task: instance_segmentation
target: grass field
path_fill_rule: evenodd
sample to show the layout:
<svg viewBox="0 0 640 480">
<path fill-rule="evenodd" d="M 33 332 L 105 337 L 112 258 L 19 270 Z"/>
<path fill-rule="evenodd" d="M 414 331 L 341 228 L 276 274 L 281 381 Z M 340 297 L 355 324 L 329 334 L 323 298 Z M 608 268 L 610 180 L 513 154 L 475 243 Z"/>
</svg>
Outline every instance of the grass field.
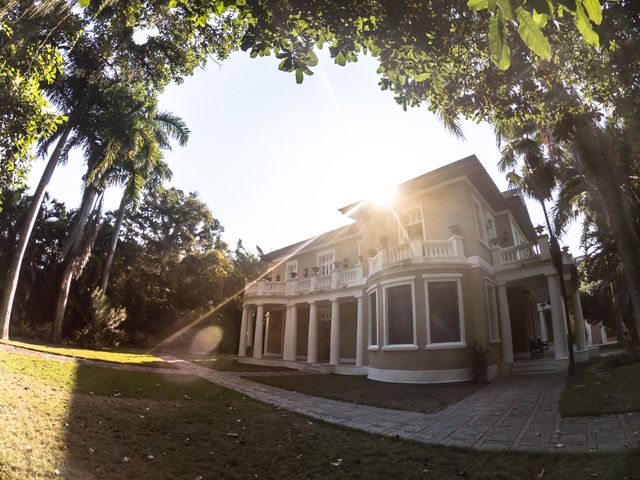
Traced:
<svg viewBox="0 0 640 480">
<path fill-rule="evenodd" d="M 245 377 L 251 380 L 299 392 L 321 397 L 380 407 L 420 412 L 435 412 L 462 399 L 481 388 L 482 384 L 467 382 L 444 384 L 394 384 L 374 381 L 360 376 L 330 375 L 298 375 L 294 376 L 275 376 Z"/>
<path fill-rule="evenodd" d="M 101 361 L 120 364 L 126 364 L 153 367 L 160 367 L 171 368 L 171 365 L 163 361 L 162 358 L 146 353 L 122 350 L 114 350 L 110 349 L 96 350 L 62 346 L 14 341 L 2 340 L 0 342 L 7 345 L 19 347 L 35 351 L 84 359 Z"/>
<path fill-rule="evenodd" d="M 639 452 L 624 452 L 608 455 L 538 454 L 503 452 L 484 452 L 420 444 L 356 431 L 320 422 L 257 402 L 229 390 L 193 377 L 121 370 L 60 362 L 0 350 L 0 478 L 7 480 L 67 478 L 76 479 L 303 479 L 357 478 L 365 479 L 417 478 L 460 479 L 563 479 L 570 478 L 627 479 L 638 478 L 637 466 L 640 461 Z"/>
<path fill-rule="evenodd" d="M 605 359 L 600 358 L 592 360 L 584 364 L 578 364 L 576 375 L 570 378 L 560 400 L 560 411 L 563 416 L 601 415 L 640 411 L 640 363 L 616 367 L 607 366 Z"/>
</svg>

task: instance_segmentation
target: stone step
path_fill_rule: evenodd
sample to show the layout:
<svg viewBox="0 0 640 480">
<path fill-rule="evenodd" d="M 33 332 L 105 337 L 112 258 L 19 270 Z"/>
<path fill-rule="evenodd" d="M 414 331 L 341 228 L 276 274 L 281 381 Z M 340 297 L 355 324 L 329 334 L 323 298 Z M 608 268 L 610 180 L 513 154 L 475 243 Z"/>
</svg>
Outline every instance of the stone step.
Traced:
<svg viewBox="0 0 640 480">
<path fill-rule="evenodd" d="M 562 362 L 558 362 L 554 360 L 526 360 L 528 361 L 514 362 L 511 368 L 511 374 L 515 375 L 540 374 L 545 374 L 554 373 L 566 370 L 566 365 Z"/>
</svg>

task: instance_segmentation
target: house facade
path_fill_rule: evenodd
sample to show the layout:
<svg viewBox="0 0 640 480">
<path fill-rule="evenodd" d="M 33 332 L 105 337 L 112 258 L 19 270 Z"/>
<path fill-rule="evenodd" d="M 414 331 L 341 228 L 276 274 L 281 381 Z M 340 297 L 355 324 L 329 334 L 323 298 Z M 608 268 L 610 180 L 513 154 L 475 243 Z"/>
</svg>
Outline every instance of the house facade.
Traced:
<svg viewBox="0 0 640 480">
<path fill-rule="evenodd" d="M 354 220 L 353 224 L 264 255 L 262 259 L 270 264 L 267 275 L 245 287 L 238 356 L 241 362 L 284 366 L 342 374 L 360 374 L 379 381 L 421 383 L 471 380 L 474 357 L 472 346 L 476 343 L 487 351 L 489 377 L 521 371 L 557 371 L 567 368 L 568 350 L 565 314 L 559 283 L 564 282 L 570 296 L 569 309 L 574 332 L 576 361 L 584 361 L 598 352 L 588 346 L 571 255 L 563 253 L 564 269 L 560 277 L 552 265 L 547 235 L 536 234 L 522 198 L 513 191 L 501 193 L 476 157 L 470 156 L 399 185 L 395 201 L 385 206 L 364 202 L 341 208 L 341 212 Z"/>
</svg>

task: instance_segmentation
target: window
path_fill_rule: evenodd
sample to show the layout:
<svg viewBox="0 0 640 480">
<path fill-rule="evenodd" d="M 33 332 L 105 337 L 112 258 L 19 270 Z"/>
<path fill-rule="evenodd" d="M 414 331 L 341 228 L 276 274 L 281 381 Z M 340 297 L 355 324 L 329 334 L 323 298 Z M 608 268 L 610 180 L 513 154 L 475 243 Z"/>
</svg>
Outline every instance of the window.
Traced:
<svg viewBox="0 0 640 480">
<path fill-rule="evenodd" d="M 377 293 L 378 292 L 374 291 L 369 294 L 369 320 L 370 318 L 369 327 L 369 346 L 377 346 L 378 344 L 377 334 L 378 328 L 378 319 Z"/>
<path fill-rule="evenodd" d="M 385 287 L 386 327 L 386 345 L 415 345 L 414 332 L 413 284 L 404 284 Z"/>
<path fill-rule="evenodd" d="M 497 303 L 495 287 L 492 284 L 486 283 L 485 287 L 487 302 L 487 312 L 489 323 L 489 335 L 490 341 L 500 341 L 499 323 Z"/>
<path fill-rule="evenodd" d="M 428 344 L 464 344 L 462 297 L 461 281 L 457 279 L 455 280 L 430 280 L 426 281 L 425 285 L 427 309 L 427 322 Z"/>
<path fill-rule="evenodd" d="M 489 241 L 490 240 L 495 239 L 497 238 L 497 234 L 495 222 L 495 219 L 491 213 L 487 211 L 485 211 L 486 215 L 486 228 Z"/>
<path fill-rule="evenodd" d="M 317 265 L 320 270 L 320 275 L 324 276 L 325 275 L 329 275 L 333 269 L 334 257 L 334 251 L 326 251 L 318 253 Z"/>
<path fill-rule="evenodd" d="M 473 205 L 476 223 L 478 233 L 480 241 L 486 244 L 487 242 L 487 234 L 486 223 L 484 219 L 484 215 L 482 207 L 478 202 L 474 200 Z"/>
<path fill-rule="evenodd" d="M 400 215 L 400 221 L 403 228 L 402 229 L 400 237 L 401 242 L 409 239 L 416 238 L 424 239 L 424 234 L 422 213 L 422 209 L 419 205 L 405 210 Z"/>
<path fill-rule="evenodd" d="M 286 269 L 285 280 L 288 280 L 293 278 L 292 273 L 296 273 L 297 275 L 297 270 L 298 264 L 297 260 L 295 260 L 286 263 Z"/>
</svg>

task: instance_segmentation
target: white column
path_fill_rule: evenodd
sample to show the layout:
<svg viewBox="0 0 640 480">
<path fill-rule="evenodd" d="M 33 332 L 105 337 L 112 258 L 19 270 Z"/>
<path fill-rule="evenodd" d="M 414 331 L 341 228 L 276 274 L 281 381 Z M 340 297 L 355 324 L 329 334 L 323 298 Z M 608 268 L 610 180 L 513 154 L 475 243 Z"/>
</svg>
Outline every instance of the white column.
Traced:
<svg viewBox="0 0 640 480">
<path fill-rule="evenodd" d="M 238 356 L 246 356 L 247 331 L 248 315 L 248 306 L 243 306 L 242 312 L 242 316 L 240 330 L 239 345 Z"/>
<path fill-rule="evenodd" d="M 605 344 L 608 343 L 608 340 L 605 326 L 603 325 L 600 327 L 601 331 L 601 344 Z"/>
<path fill-rule="evenodd" d="M 497 284 L 497 290 L 498 304 L 501 338 L 502 362 L 505 363 L 513 363 L 513 348 L 510 316 L 506 284 L 502 283 L 503 284 Z"/>
<path fill-rule="evenodd" d="M 568 356 L 567 341 L 565 332 L 563 307 L 559 284 L 558 276 L 554 274 L 554 275 L 547 276 L 548 287 L 551 307 L 552 321 L 552 325 L 554 338 L 555 359 L 566 359 Z"/>
<path fill-rule="evenodd" d="M 291 331 L 290 333 L 291 325 L 291 305 L 286 306 L 284 325 L 284 331 L 282 352 L 282 356 L 283 360 L 291 360 L 290 347 L 290 343 Z"/>
<path fill-rule="evenodd" d="M 364 353 L 364 320 L 363 297 L 357 297 L 357 322 L 356 343 L 357 341 L 356 350 L 356 366 L 358 367 L 363 365 Z"/>
<path fill-rule="evenodd" d="M 543 342 L 547 342 L 548 340 L 547 330 L 546 327 L 545 312 L 544 308 L 538 308 L 539 324 L 540 336 L 540 340 Z"/>
<path fill-rule="evenodd" d="M 247 347 L 253 347 L 254 331 L 253 310 L 249 305 L 248 310 L 248 326 L 247 343 Z"/>
<path fill-rule="evenodd" d="M 313 302 L 309 302 L 310 309 L 309 316 L 308 346 L 307 349 L 307 362 L 312 363 L 317 363 L 318 359 L 318 326 L 317 307 L 317 303 Z"/>
<path fill-rule="evenodd" d="M 585 350 L 587 345 L 586 339 L 585 324 L 583 316 L 579 291 L 576 289 L 572 295 L 573 311 L 574 315 L 575 331 L 576 346 L 578 351 Z"/>
<path fill-rule="evenodd" d="M 332 300 L 331 322 L 330 327 L 330 365 L 338 365 L 340 358 L 340 314 L 339 303 L 337 299 Z"/>
<path fill-rule="evenodd" d="M 586 328 L 587 338 L 588 345 L 593 345 L 592 328 L 591 324 L 586 324 Z"/>
<path fill-rule="evenodd" d="M 255 329 L 254 346 L 253 357 L 257 359 L 262 358 L 263 347 L 264 319 L 264 305 L 258 305 L 257 308 Z"/>
</svg>

